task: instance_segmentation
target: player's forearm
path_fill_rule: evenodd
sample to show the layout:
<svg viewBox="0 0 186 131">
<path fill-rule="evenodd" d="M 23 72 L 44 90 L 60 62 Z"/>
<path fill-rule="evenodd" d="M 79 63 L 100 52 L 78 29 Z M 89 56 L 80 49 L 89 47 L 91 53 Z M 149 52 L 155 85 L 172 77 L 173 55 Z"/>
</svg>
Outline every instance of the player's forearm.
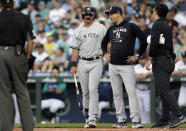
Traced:
<svg viewBox="0 0 186 131">
<path fill-rule="evenodd" d="M 71 61 L 73 62 L 77 62 L 79 54 L 79 50 L 75 49 L 72 49 L 72 56 Z"/>
<path fill-rule="evenodd" d="M 27 57 L 30 57 L 32 53 L 34 42 L 33 40 L 29 40 L 28 42 L 27 49 Z"/>
</svg>

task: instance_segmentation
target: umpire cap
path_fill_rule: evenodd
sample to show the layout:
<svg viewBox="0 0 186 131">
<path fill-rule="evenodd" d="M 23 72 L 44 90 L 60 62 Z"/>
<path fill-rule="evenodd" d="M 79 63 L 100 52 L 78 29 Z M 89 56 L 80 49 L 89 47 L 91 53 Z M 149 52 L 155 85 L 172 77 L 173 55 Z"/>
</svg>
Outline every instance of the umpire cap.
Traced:
<svg viewBox="0 0 186 131">
<path fill-rule="evenodd" d="M 96 12 L 95 8 L 94 8 L 90 6 L 87 6 L 83 8 L 82 17 L 84 20 L 84 15 L 89 14 L 95 14 Z"/>
</svg>

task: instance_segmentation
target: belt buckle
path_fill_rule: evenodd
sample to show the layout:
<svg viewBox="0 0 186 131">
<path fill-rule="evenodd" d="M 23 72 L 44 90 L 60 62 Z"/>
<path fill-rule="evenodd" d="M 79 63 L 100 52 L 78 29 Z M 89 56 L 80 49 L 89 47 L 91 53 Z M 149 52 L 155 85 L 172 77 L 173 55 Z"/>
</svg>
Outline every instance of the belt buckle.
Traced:
<svg viewBox="0 0 186 131">
<path fill-rule="evenodd" d="M 5 50 L 7 51 L 8 50 L 8 46 L 5 46 Z"/>
</svg>

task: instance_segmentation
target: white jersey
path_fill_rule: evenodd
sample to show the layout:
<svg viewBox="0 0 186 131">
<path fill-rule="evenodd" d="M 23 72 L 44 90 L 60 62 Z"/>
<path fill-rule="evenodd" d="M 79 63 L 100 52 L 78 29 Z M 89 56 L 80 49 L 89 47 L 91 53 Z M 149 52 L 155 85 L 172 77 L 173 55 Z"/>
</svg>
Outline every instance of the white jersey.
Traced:
<svg viewBox="0 0 186 131">
<path fill-rule="evenodd" d="M 182 60 L 180 60 L 175 64 L 175 68 L 174 71 L 186 71 L 186 64 L 184 64 Z"/>
<path fill-rule="evenodd" d="M 135 73 L 138 74 L 145 74 L 151 72 L 151 69 L 150 71 L 145 69 L 145 67 L 144 67 L 140 64 L 138 64 L 134 66 Z M 149 88 L 149 84 L 143 83 L 138 83 L 137 86 L 138 89 L 148 89 Z"/>
<path fill-rule="evenodd" d="M 105 26 L 97 22 L 93 22 L 93 24 L 89 27 L 88 28 L 83 25 L 85 24 L 82 24 L 75 30 L 70 43 L 70 47 L 74 49 L 78 49 L 79 51 L 79 56 L 82 57 L 89 58 L 98 56 L 102 56 L 103 54 L 101 47 L 101 43 L 103 38 L 105 35 L 107 30 Z"/>
</svg>

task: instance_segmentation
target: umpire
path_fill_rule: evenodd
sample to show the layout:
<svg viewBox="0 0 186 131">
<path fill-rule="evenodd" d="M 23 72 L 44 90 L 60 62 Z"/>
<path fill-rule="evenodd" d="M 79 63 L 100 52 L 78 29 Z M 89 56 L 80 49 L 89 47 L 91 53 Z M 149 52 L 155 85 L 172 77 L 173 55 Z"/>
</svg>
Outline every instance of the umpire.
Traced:
<svg viewBox="0 0 186 131">
<path fill-rule="evenodd" d="M 32 32 L 32 24 L 29 18 L 21 13 L 18 12 L 13 9 L 14 5 L 13 0 L 0 0 L 1 4 L 3 8 L 0 14 L 0 131 L 12 131 L 14 122 L 14 107 L 11 92 L 12 94 L 12 88 L 14 88 L 17 96 L 17 101 L 20 113 L 21 120 L 23 131 L 33 131 L 34 124 L 33 119 L 30 100 L 26 82 L 29 69 L 28 60 L 31 55 L 34 42 L 33 43 L 34 36 Z M 26 41 L 28 42 L 27 47 L 27 54 L 24 49 Z"/>
<path fill-rule="evenodd" d="M 148 42 L 150 45 L 150 49 L 149 53 L 150 59 L 146 65 L 146 69 L 149 69 L 152 60 L 152 69 L 156 87 L 161 98 L 162 102 L 162 114 L 161 118 L 156 124 L 152 126 L 153 128 L 170 127 L 172 128 L 184 123 L 185 119 L 181 111 L 179 110 L 177 101 L 176 100 L 170 90 L 169 83 L 170 85 L 170 76 L 175 67 L 174 62 L 175 56 L 173 52 L 172 32 L 167 23 L 166 19 L 165 19 L 168 12 L 168 7 L 164 4 L 159 4 L 155 6 L 153 13 L 153 17 L 155 21 L 151 31 L 151 43 L 149 40 Z M 172 112 L 175 117 L 176 118 L 172 121 L 170 125 L 169 124 L 170 119 L 169 114 L 171 110 Z"/>
</svg>

